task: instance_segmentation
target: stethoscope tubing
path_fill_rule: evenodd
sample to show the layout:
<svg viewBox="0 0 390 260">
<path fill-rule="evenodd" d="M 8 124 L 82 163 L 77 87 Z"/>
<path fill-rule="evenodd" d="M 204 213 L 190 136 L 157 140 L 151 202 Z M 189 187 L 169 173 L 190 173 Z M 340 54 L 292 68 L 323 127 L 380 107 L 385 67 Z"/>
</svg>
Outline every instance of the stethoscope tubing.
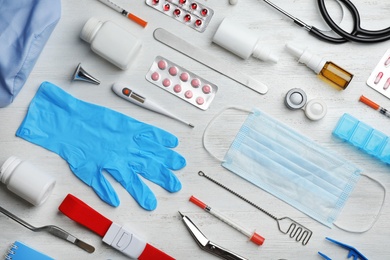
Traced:
<svg viewBox="0 0 390 260">
<path fill-rule="evenodd" d="M 367 30 L 361 27 L 361 18 L 359 13 L 355 5 L 351 1 L 347 0 L 337 0 L 339 1 L 345 4 L 345 5 L 351 13 L 354 21 L 354 24 L 352 32 L 347 32 L 338 26 L 333 20 L 329 14 L 326 8 L 324 0 L 317 0 L 318 6 L 323 19 L 334 32 L 343 38 L 336 38 L 328 36 L 324 34 L 316 28 L 314 26 L 310 31 L 310 33 L 315 36 L 324 40 L 334 43 L 342 43 L 348 41 L 352 41 L 362 43 L 376 43 L 385 41 L 390 39 L 390 27 L 384 29 L 378 30 Z"/>
<path fill-rule="evenodd" d="M 385 41 L 390 39 L 390 27 L 384 29 L 378 30 L 368 30 L 361 27 L 361 18 L 359 13 L 355 5 L 351 1 L 347 0 L 335 0 L 343 3 L 347 7 L 351 14 L 354 22 L 353 28 L 351 32 L 347 32 L 334 22 L 328 12 L 325 4 L 325 0 L 317 0 L 318 7 L 320 12 L 323 19 L 328 25 L 339 37 L 335 37 L 327 35 L 324 32 L 317 28 L 309 25 L 300 20 L 274 4 L 268 0 L 262 0 L 266 3 L 281 13 L 289 18 L 294 21 L 294 23 L 303 28 L 308 30 L 309 34 L 321 40 L 328 42 L 337 44 L 344 43 L 350 41 L 361 43 L 376 43 Z"/>
</svg>

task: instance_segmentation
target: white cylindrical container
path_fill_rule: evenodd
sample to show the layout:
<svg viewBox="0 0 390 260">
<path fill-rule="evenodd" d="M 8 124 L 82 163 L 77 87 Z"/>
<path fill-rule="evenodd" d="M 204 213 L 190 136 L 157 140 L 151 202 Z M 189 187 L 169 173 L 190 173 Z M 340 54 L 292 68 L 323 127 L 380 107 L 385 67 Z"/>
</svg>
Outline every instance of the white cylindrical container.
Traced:
<svg viewBox="0 0 390 260">
<path fill-rule="evenodd" d="M 80 36 L 83 40 L 91 44 L 91 49 L 97 54 L 123 70 L 127 69 L 136 55 L 139 51 L 141 47 L 141 42 L 133 35 L 129 32 L 113 22 L 109 21 L 103 22 L 93 17 L 87 21 L 82 30 Z"/>
<path fill-rule="evenodd" d="M 252 55 L 256 58 L 260 59 L 264 61 L 278 62 L 278 57 L 270 52 L 270 51 L 259 43 L 259 38 L 255 36 L 253 32 L 246 28 L 232 21 L 225 18 L 221 23 L 218 28 L 213 38 L 213 42 L 230 51 L 231 52 L 244 59 L 248 59 Z"/>
<path fill-rule="evenodd" d="M 14 193 L 32 204 L 36 206 L 41 204 L 47 200 L 53 189 L 55 185 L 55 180 L 54 178 L 39 170 L 33 165 L 14 156 L 9 157 L 0 168 L 0 181 L 6 185 L 8 189 Z"/>
</svg>

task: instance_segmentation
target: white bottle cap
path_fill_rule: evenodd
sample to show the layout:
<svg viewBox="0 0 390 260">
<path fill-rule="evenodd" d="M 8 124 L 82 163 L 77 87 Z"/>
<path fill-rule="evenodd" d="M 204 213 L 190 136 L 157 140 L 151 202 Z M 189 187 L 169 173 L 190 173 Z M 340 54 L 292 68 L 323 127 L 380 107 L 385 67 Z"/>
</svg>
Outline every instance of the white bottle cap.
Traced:
<svg viewBox="0 0 390 260">
<path fill-rule="evenodd" d="M 17 195 L 34 205 L 39 205 L 46 201 L 53 189 L 55 185 L 55 180 L 54 178 L 39 170 L 31 164 L 18 158 L 14 156 L 7 159 L 0 169 L 0 181 L 6 184 L 8 189 Z"/>
<path fill-rule="evenodd" d="M 317 55 L 315 55 L 305 49 L 303 49 L 303 50 L 296 46 L 291 44 L 286 44 L 286 47 L 289 52 L 294 56 L 298 58 L 298 62 L 303 63 L 317 74 L 319 74 L 324 66 L 326 62 L 327 61 Z"/>
<path fill-rule="evenodd" d="M 97 32 L 99 30 L 103 23 L 101 21 L 94 17 L 91 17 L 85 24 L 81 32 L 80 37 L 80 38 L 89 43 L 91 43 Z"/>
<path fill-rule="evenodd" d="M 248 59 L 252 55 L 256 58 L 260 59 L 264 61 L 272 61 L 277 63 L 278 59 L 275 55 L 271 53 L 269 49 L 262 46 L 258 37 L 254 33 L 254 32 L 232 20 L 225 18 L 221 23 L 218 28 L 213 37 L 212 41 L 217 44 L 229 51 L 240 57 L 244 59 Z"/>
<path fill-rule="evenodd" d="M 22 161 L 18 158 L 14 156 L 11 156 L 4 162 L 0 169 L 0 180 L 1 182 L 6 184 L 11 174 L 15 169 L 21 162 Z"/>
<path fill-rule="evenodd" d="M 277 55 L 273 54 L 268 48 L 260 46 L 258 43 L 253 51 L 252 56 L 258 59 L 265 61 L 270 61 L 276 63 L 277 63 L 279 59 Z"/>
</svg>

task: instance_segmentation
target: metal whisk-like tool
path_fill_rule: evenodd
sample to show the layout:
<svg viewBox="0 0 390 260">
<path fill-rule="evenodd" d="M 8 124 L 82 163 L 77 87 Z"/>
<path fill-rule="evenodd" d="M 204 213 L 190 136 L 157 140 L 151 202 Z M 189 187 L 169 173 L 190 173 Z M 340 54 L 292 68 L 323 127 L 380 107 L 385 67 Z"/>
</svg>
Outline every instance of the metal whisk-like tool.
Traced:
<svg viewBox="0 0 390 260">
<path fill-rule="evenodd" d="M 262 212 L 272 218 L 277 222 L 279 231 L 285 234 L 289 234 L 290 237 L 295 239 L 298 242 L 302 242 L 302 245 L 306 245 L 309 241 L 312 235 L 312 231 L 290 218 L 286 217 L 278 218 L 262 208 L 244 197 L 226 186 L 210 177 L 203 172 L 199 170 L 198 174 L 203 177 L 223 188 L 246 202 Z"/>
<path fill-rule="evenodd" d="M 39 227 L 35 227 L 21 219 L 5 209 L 1 207 L 0 208 L 0 212 L 17 222 L 27 228 L 35 232 L 45 231 L 55 236 L 65 240 L 73 244 L 90 253 L 94 253 L 95 249 L 94 247 L 80 240 L 64 230 L 56 226 L 52 225 L 45 226 Z"/>
</svg>

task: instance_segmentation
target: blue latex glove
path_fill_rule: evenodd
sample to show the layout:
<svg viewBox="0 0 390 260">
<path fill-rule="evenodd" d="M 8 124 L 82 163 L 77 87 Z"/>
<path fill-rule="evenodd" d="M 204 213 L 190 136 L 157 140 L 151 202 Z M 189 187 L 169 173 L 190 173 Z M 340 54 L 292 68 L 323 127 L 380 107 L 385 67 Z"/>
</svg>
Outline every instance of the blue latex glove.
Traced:
<svg viewBox="0 0 390 260">
<path fill-rule="evenodd" d="M 101 172 L 104 170 L 111 174 L 134 198 L 142 207 L 148 210 L 156 209 L 157 201 L 153 193 L 149 188 L 140 178 L 138 174 L 171 192 L 178 192 L 181 188 L 181 183 L 170 170 L 179 170 L 186 165 L 185 158 L 170 148 L 178 146 L 178 139 L 173 135 L 159 128 L 146 124 L 107 108 L 84 102 L 73 97 L 56 86 L 48 82 L 44 82 L 38 90 L 29 107 L 27 115 L 17 131 L 16 135 L 26 140 L 41 146 L 58 154 L 68 162 L 73 173 L 85 183 L 93 188 L 100 198 L 112 206 L 118 206 L 120 202 L 114 189 Z"/>
<path fill-rule="evenodd" d="M 0 0 L 0 107 L 4 107 L 12 102 L 23 86 L 36 62 L 49 37 L 59 20 L 61 15 L 61 0 Z"/>
</svg>

